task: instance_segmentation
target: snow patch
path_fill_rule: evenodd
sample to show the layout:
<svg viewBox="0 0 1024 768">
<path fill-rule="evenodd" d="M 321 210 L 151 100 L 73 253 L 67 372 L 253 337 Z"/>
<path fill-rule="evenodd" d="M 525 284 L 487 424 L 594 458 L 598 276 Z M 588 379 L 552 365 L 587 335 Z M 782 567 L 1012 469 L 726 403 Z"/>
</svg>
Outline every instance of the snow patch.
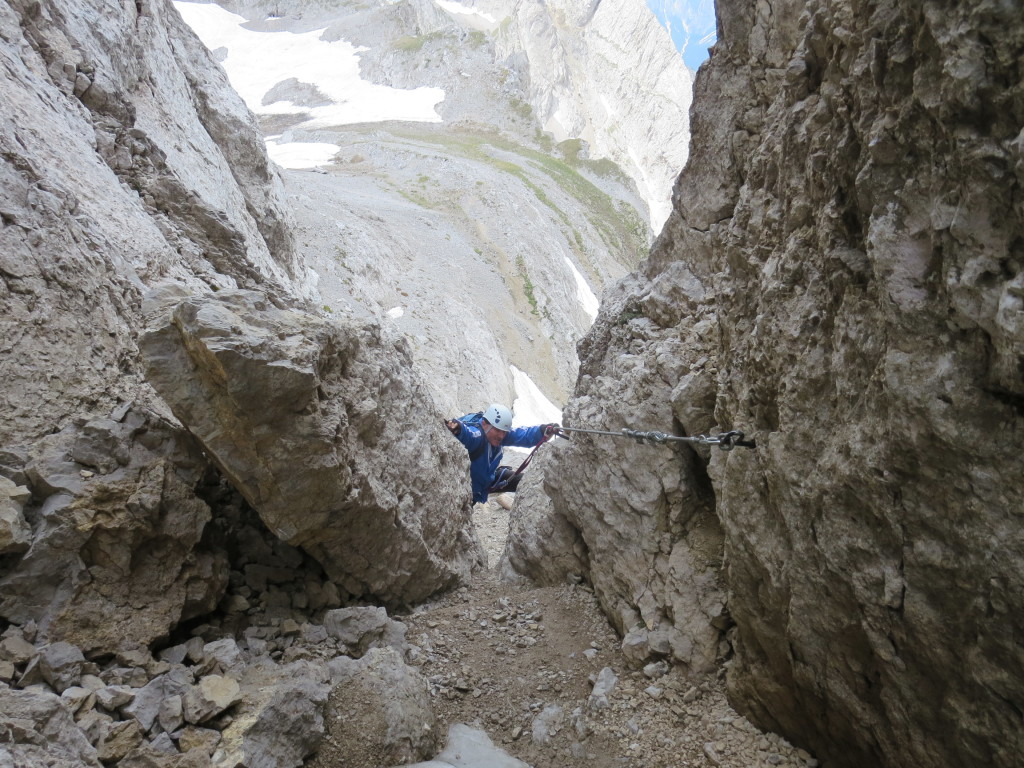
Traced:
<svg viewBox="0 0 1024 768">
<path fill-rule="evenodd" d="M 473 15 L 479 16 L 484 20 L 492 24 L 498 22 L 495 18 L 489 14 L 453 1 L 454 0 L 435 0 L 436 4 L 445 11 L 452 14 Z"/>
<path fill-rule="evenodd" d="M 442 122 L 435 108 L 445 97 L 443 89 L 425 86 L 410 90 L 387 87 L 366 82 L 360 78 L 358 54 L 362 50 L 343 40 L 329 42 L 321 39 L 322 29 L 304 33 L 252 31 L 244 28 L 245 19 L 212 3 L 199 4 L 180 1 L 173 3 L 184 19 L 210 50 L 225 48 L 228 52 L 221 62 L 232 85 L 255 114 L 292 114 L 309 116 L 301 125 L 305 129 L 357 123 L 393 120 Z M 281 82 L 293 80 L 312 86 L 331 103 L 318 106 L 307 106 L 284 100 L 263 104 L 268 92 Z"/>
<path fill-rule="evenodd" d="M 395 319 L 401 318 L 404 314 L 404 308 L 400 306 L 397 306 L 387 311 L 387 315 L 392 318 Z"/>
<path fill-rule="evenodd" d="M 267 137 L 265 142 L 269 158 L 282 167 L 290 169 L 301 169 L 317 167 L 329 164 L 334 156 L 341 149 L 338 145 L 330 143 L 308 142 L 281 142 Z"/>
<path fill-rule="evenodd" d="M 515 426 L 528 426 L 547 423 L 560 423 L 562 416 L 561 409 L 554 405 L 541 391 L 527 374 L 514 366 L 510 365 L 515 393 L 515 399 L 513 404 L 514 422 Z"/>
<path fill-rule="evenodd" d="M 577 297 L 586 313 L 590 316 L 592 323 L 596 318 L 598 313 L 599 301 L 597 297 L 593 292 L 582 274 L 575 266 L 568 257 L 563 256 L 564 260 L 571 270 L 576 281 L 577 289 Z"/>
</svg>

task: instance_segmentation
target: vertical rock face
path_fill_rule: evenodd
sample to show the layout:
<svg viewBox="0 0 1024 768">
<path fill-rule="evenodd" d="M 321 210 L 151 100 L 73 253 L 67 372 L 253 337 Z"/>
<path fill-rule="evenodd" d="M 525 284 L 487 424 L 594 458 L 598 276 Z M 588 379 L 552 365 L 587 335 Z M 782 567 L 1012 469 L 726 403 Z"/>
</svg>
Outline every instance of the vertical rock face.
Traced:
<svg viewBox="0 0 1024 768">
<path fill-rule="evenodd" d="M 728 676 L 734 703 L 763 726 L 780 731 L 835 766 L 1010 766 L 1020 759 L 1024 702 L 1024 519 L 1022 439 L 1024 432 L 1024 214 L 1024 90 L 1019 63 L 1024 52 L 1024 30 L 1010 5 L 985 1 L 962 6 L 891 0 L 867 5 L 812 2 L 718 3 L 721 33 L 711 61 L 696 79 L 691 162 L 677 183 L 674 212 L 643 274 L 622 284 L 582 346 L 583 370 L 566 418 L 576 426 L 706 429 L 738 427 L 757 437 L 758 449 L 701 456 L 604 438 L 578 440 L 559 470 L 545 473 L 557 514 L 577 527 L 588 548 L 593 582 L 613 614 L 681 626 L 677 600 L 692 591 L 690 571 L 664 567 L 684 556 L 691 564 L 706 552 L 686 527 L 713 504 L 722 537 L 734 656 Z M 706 524 L 700 541 L 713 541 L 714 524 Z"/>
<path fill-rule="evenodd" d="M 557 0 L 553 2 L 520 0 L 475 4 L 499 17 L 507 12 L 514 23 L 498 38 L 500 55 L 525 57 L 529 71 L 529 97 L 543 128 L 559 141 L 580 137 L 591 145 L 594 157 L 611 158 L 630 175 L 649 204 L 653 231 L 658 232 L 670 211 L 668 193 L 673 176 L 686 160 L 689 109 L 692 89 L 692 76 L 673 46 L 668 34 L 641 0 Z"/>
<path fill-rule="evenodd" d="M 300 312 L 275 308 L 264 295 L 254 292 L 228 292 L 174 302 L 174 290 L 155 294 L 152 330 L 141 341 L 150 381 L 278 538 L 305 549 L 321 563 L 328 575 L 352 595 L 400 605 L 420 600 L 467 577 L 481 555 L 472 529 L 464 450 L 446 432 L 426 390 L 413 373 L 405 339 L 389 338 L 378 325 L 349 318 L 328 321 Z M 171 298 L 162 306 L 155 297 Z"/>
<path fill-rule="evenodd" d="M 64 424 L 69 417 L 130 398 L 137 383 L 133 329 L 139 327 L 139 289 L 154 278 L 171 276 L 194 285 L 269 285 L 300 296 L 309 292 L 303 267 L 297 265 L 287 228 L 280 183 L 270 168 L 253 120 L 209 55 L 169 4 L 162 1 L 119 4 L 85 1 L 73 3 L 10 2 L 0 7 L 0 55 L 5 73 L 0 85 L 0 252 L 0 324 L 3 421 L 0 442 L 8 444 L 38 436 Z"/>
</svg>

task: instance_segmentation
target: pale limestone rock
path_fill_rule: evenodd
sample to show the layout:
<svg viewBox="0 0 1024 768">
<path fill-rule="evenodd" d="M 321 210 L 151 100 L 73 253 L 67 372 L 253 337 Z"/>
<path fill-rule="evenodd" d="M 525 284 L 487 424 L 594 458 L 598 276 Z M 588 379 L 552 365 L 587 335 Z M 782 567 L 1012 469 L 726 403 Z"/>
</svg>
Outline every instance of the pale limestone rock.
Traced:
<svg viewBox="0 0 1024 768">
<path fill-rule="evenodd" d="M 100 768 L 97 752 L 74 722 L 70 712 L 59 696 L 48 692 L 17 690 L 0 684 L 0 730 L 4 735 L 4 748 L 15 766 L 47 765 L 56 768 L 70 768 L 86 766 Z"/>
<path fill-rule="evenodd" d="M 0 643 L 0 657 L 19 665 L 24 665 L 37 654 L 37 650 L 34 645 L 26 640 L 20 631 L 3 639 Z"/>
<path fill-rule="evenodd" d="M 992 1 L 959 6 L 891 0 L 867 6 L 818 2 L 746 3 L 718 2 L 721 35 L 710 61 L 697 80 L 693 116 L 694 152 L 675 189 L 675 209 L 642 271 L 612 291 L 581 351 L 581 378 L 564 417 L 569 426 L 656 429 L 691 435 L 717 428 L 741 428 L 758 443 L 754 451 L 641 446 L 613 438 L 582 438 L 558 454 L 546 480 L 556 513 L 572 523 L 587 545 L 594 590 L 622 633 L 639 626 L 664 633 L 669 648 L 696 668 L 715 663 L 718 633 L 727 629 L 734 654 L 728 677 L 732 702 L 756 723 L 807 747 L 827 765 L 1012 766 L 1024 747 L 1019 721 L 1024 666 L 1008 628 L 1023 609 L 1020 509 L 1024 508 L 1021 395 L 1020 206 L 1020 72 L 1016 65 L 1024 34 L 1010 6 Z"/>
<path fill-rule="evenodd" d="M 216 669 L 222 671 L 227 671 L 236 667 L 242 659 L 241 650 L 234 638 L 229 637 L 207 643 L 202 647 L 202 662 L 201 667 L 205 669 Z"/>
<path fill-rule="evenodd" d="M 182 730 L 178 740 L 179 749 L 183 752 L 195 751 L 200 752 L 211 757 L 221 739 L 221 733 L 214 729 L 197 727 L 192 725 L 186 725 Z"/>
<path fill-rule="evenodd" d="M 537 454 L 515 495 L 514 513 L 510 516 L 509 536 L 499 564 L 499 571 L 504 581 L 513 582 L 525 577 L 538 584 L 551 585 L 581 580 L 589 576 L 589 560 L 579 531 L 567 518 L 556 510 L 544 488 L 544 482 L 550 451 Z"/>
<path fill-rule="evenodd" d="M 85 661 L 82 651 L 78 647 L 65 642 L 57 642 L 46 645 L 39 649 L 40 669 L 43 678 L 57 693 L 61 693 L 67 688 L 77 685 L 81 678 L 82 668 Z"/>
<path fill-rule="evenodd" d="M 327 634 L 344 644 L 349 655 L 358 658 L 374 647 L 392 647 L 401 655 L 408 646 L 405 639 L 406 633 L 406 624 L 390 619 L 384 609 L 379 607 L 354 607 L 330 610 L 324 614 L 323 626 Z"/>
<path fill-rule="evenodd" d="M 293 546 L 302 547 L 322 564 L 329 577 L 354 596 L 371 596 L 390 603 L 415 601 L 465 580 L 482 556 L 471 524 L 471 511 L 464 484 L 465 454 L 444 428 L 427 392 L 412 371 L 406 340 L 390 337 L 382 327 L 337 313 L 330 320 L 276 307 L 267 296 L 253 292 L 223 291 L 178 301 L 176 295 L 154 294 L 150 326 L 141 343 L 151 382 L 274 533 Z"/>
<path fill-rule="evenodd" d="M 374 648 L 359 660 L 339 656 L 328 664 L 331 676 L 332 692 L 328 707 L 327 732 L 335 742 L 344 744 L 356 754 L 377 754 L 394 764 L 408 763 L 428 756 L 436 749 L 438 735 L 427 682 L 418 670 L 405 664 L 400 653 L 391 648 Z"/>
<path fill-rule="evenodd" d="M 95 692 L 97 703 L 109 712 L 114 712 L 131 703 L 135 696 L 135 690 L 129 686 L 125 685 L 111 685 L 99 689 Z"/>
<path fill-rule="evenodd" d="M 235 704 L 240 700 L 240 687 L 238 682 L 232 678 L 218 675 L 209 675 L 204 677 L 194 686 L 187 691 L 184 696 L 184 720 L 193 725 L 199 725 L 214 717 Z"/>
<path fill-rule="evenodd" d="M 32 531 L 24 517 L 23 510 L 25 504 L 29 499 L 31 495 L 26 487 L 17 485 L 6 477 L 0 476 L 0 555 L 8 555 L 24 552 L 30 546 Z"/>
<path fill-rule="evenodd" d="M 242 764 L 250 768 L 296 768 L 321 745 L 325 731 L 324 717 L 330 686 L 320 681 L 325 679 L 324 670 L 301 662 L 283 666 L 254 665 L 248 668 L 240 682 L 244 696 L 231 723 L 222 733 L 222 739 L 212 757 L 214 766 L 234 766 Z"/>
<path fill-rule="evenodd" d="M 137 691 L 131 703 L 123 707 L 123 713 L 138 721 L 145 732 L 150 731 L 160 714 L 164 701 L 170 697 L 187 695 L 192 687 L 191 673 L 184 668 L 176 668 L 170 672 L 156 677 Z"/>
<path fill-rule="evenodd" d="M 100 740 L 97 750 L 100 759 L 105 763 L 118 762 L 145 739 L 145 732 L 137 720 L 132 719 L 112 723 Z"/>
<path fill-rule="evenodd" d="M 24 470 L 41 503 L 31 546 L 14 569 L 0 575 L 0 614 L 19 624 L 35 620 L 42 640 L 69 642 L 87 654 L 148 645 L 181 621 L 214 609 L 227 583 L 224 552 L 207 550 L 199 544 L 211 510 L 194 493 L 209 465 L 192 438 L 153 415 L 130 411 L 121 422 L 105 419 L 89 420 L 48 436 L 31 447 Z M 91 465 L 99 473 L 86 480 L 80 470 Z"/>
<path fill-rule="evenodd" d="M 304 267 L 297 262 L 288 227 L 283 191 L 253 119 L 212 58 L 169 3 L 109 5 L 98 0 L 62 1 L 46 5 L 4 4 L 0 9 L 0 36 L 9 65 L 0 86 L 0 100 L 5 106 L 0 122 L 0 203 L 4 229 L 0 269 L 10 282 L 0 296 L 0 337 L 10 341 L 0 362 L 5 417 L 0 427 L 0 444 L 6 446 L 49 433 L 83 412 L 95 413 L 134 398 L 141 384 L 135 361 L 140 295 L 148 281 L 168 275 L 195 285 L 264 285 L 286 294 L 309 297 L 314 292 Z"/>
</svg>

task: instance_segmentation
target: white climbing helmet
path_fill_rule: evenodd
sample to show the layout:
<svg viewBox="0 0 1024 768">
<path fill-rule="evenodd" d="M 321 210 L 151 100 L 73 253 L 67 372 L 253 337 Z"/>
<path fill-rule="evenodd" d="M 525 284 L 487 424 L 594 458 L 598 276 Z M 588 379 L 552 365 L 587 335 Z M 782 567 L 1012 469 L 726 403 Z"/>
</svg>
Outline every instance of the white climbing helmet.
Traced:
<svg viewBox="0 0 1024 768">
<path fill-rule="evenodd" d="M 505 406 L 498 404 L 491 404 L 483 414 L 483 418 L 489 422 L 494 427 L 506 432 L 511 431 L 513 416 L 511 411 Z"/>
</svg>

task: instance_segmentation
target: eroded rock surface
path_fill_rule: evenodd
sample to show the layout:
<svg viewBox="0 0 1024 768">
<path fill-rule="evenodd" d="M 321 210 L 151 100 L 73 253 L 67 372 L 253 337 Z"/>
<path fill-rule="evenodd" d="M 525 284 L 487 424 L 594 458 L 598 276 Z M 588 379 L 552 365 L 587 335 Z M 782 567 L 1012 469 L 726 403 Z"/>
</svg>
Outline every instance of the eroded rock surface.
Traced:
<svg viewBox="0 0 1024 768">
<path fill-rule="evenodd" d="M 3 339 L 0 442 L 6 446 L 61 428 L 83 412 L 96 413 L 133 398 L 140 383 L 135 362 L 141 291 L 150 280 L 170 276 L 196 286 L 267 285 L 302 296 L 311 293 L 304 268 L 297 263 L 287 223 L 280 182 L 269 164 L 253 119 L 209 55 L 168 2 L 116 5 L 85 0 L 74 3 L 7 2 L 0 9 L 0 56 L 6 73 L 0 85 L 0 281 L 0 335 Z"/>
<path fill-rule="evenodd" d="M 91 653 L 149 644 L 167 635 L 176 624 L 215 609 L 227 584 L 227 559 L 224 553 L 201 543 L 212 510 L 198 495 L 210 465 L 191 436 L 150 414 L 122 409 L 110 419 L 96 419 L 68 427 L 34 445 L 22 470 L 32 489 L 35 500 L 25 508 L 32 525 L 31 545 L 0 578 L 0 616 L 19 625 L 34 621 L 45 639 L 69 642 Z"/>
<path fill-rule="evenodd" d="M 692 159 L 676 186 L 675 209 L 643 272 L 607 299 L 597 324 L 581 348 L 582 376 L 565 416 L 569 425 L 706 432 L 713 426 L 743 429 L 758 440 L 757 450 L 712 451 L 640 446 L 617 438 L 581 438 L 545 475 L 557 513 L 578 528 L 589 550 L 592 583 L 621 631 L 636 619 L 678 629 L 688 620 L 677 602 L 720 571 L 732 622 L 731 700 L 757 722 L 811 748 L 827 765 L 1011 766 L 1021 752 L 1024 658 L 1018 643 L 1024 581 L 1021 372 L 1024 356 L 1020 190 L 1024 181 L 1021 130 L 1024 101 L 1019 66 L 1024 32 L 1008 5 L 982 2 L 956 8 L 933 2 L 886 2 L 861 7 L 813 2 L 719 3 L 719 44 L 696 81 Z M 692 628 L 685 630 L 695 650 L 704 646 Z M 723 615 L 709 629 L 728 626 Z"/>
<path fill-rule="evenodd" d="M 464 580 L 482 556 L 471 522 L 464 451 L 449 438 L 426 390 L 413 373 L 405 340 L 389 338 L 379 325 L 341 316 L 330 320 L 273 306 L 269 298 L 256 292 L 223 291 L 218 294 L 183 299 L 167 311 L 154 310 L 152 330 L 141 340 L 151 383 L 279 538 L 312 554 L 332 578 L 352 596 L 370 596 L 393 604 L 410 603 Z M 174 289 L 166 300 L 175 303 Z"/>
</svg>

